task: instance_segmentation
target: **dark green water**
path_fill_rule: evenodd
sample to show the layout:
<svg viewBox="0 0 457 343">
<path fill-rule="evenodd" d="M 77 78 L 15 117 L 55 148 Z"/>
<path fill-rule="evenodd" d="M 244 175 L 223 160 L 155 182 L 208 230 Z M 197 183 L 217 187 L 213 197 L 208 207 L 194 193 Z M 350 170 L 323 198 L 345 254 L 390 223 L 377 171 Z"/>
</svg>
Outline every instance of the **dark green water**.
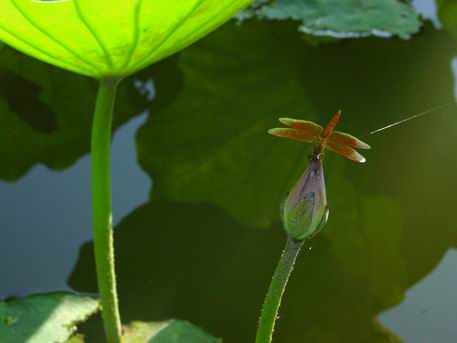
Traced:
<svg viewBox="0 0 457 343">
<path fill-rule="evenodd" d="M 308 119 L 324 124 L 337 109 L 344 110 L 339 129 L 360 136 L 380 127 L 456 99 L 457 51 L 454 35 L 429 23 L 412 40 L 370 38 L 311 45 L 297 34 L 295 23 L 253 21 L 240 26 L 229 23 L 200 42 L 134 77 L 137 84 L 153 85 L 152 101 L 128 95 L 135 91 L 132 80 L 126 80 L 113 148 L 113 183 L 118 279 L 123 321 L 140 320 L 187 319 L 229 342 L 253 342 L 259 309 L 285 240 L 279 222 L 279 202 L 306 167 L 307 145 L 268 136 L 266 130 L 277 125 L 279 115 Z M 321 234 L 301 254 L 285 296 L 275 334 L 276 342 L 455 342 L 457 338 L 457 290 L 456 158 L 457 114 L 455 104 L 408 123 L 364 138 L 373 148 L 365 153 L 367 164 L 359 165 L 328 152 L 324 164 L 330 210 L 329 223 Z M 0 243 L 0 295 L 4 297 L 60 289 L 96 292 L 91 246 L 88 135 L 91 100 L 92 83 L 78 76 L 68 92 L 51 79 L 71 77 L 37 63 L 37 79 L 21 71 L 32 83 L 50 79 L 55 87 L 40 96 L 48 101 L 54 96 L 66 104 L 67 121 L 63 122 L 58 108 L 43 108 L 33 117 L 22 116 L 1 118 L 3 125 L 18 121 L 5 137 L 0 173 L 5 181 L 0 181 L 0 224 L 4 236 Z M 100 323 L 95 319 L 82 327 L 93 341 L 99 341 Z M 144 108 L 151 112 L 125 122 Z"/>
</svg>

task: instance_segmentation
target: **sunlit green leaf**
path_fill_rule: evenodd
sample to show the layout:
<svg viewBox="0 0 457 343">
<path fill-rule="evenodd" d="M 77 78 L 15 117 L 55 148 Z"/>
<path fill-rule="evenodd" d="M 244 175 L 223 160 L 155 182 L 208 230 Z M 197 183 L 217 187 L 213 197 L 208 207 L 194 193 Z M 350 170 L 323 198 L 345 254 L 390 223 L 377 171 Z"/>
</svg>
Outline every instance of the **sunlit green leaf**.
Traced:
<svg viewBox="0 0 457 343">
<path fill-rule="evenodd" d="M 41 60 L 78 73 L 99 78 L 109 76 L 123 76 L 128 75 L 185 47 L 214 29 L 227 20 L 240 9 L 249 4 L 250 0 L 176 0 L 170 1 L 118 0 L 79 0 L 55 1 L 6 0 L 0 2 L 0 41 Z"/>
<path fill-rule="evenodd" d="M 85 320 L 100 309 L 98 301 L 90 297 L 84 296 L 80 296 L 64 293 L 51 293 L 49 294 L 35 295 L 24 298 L 12 299 L 5 302 L 0 302 L 0 342 L 16 343 L 31 342 L 29 343 L 52 342 L 57 343 L 66 341 L 73 333 L 75 329 L 75 325 Z"/>
<path fill-rule="evenodd" d="M 339 38 L 348 37 L 359 37 L 372 35 L 379 36 L 386 36 L 395 35 L 406 38 L 418 31 L 420 26 L 418 15 L 412 5 L 400 0 L 375 0 L 369 1 L 335 0 L 331 1 L 325 0 L 284 0 L 266 1 L 260 0 L 251 8 L 242 12 L 238 18 L 244 19 L 254 16 L 264 19 L 278 20 L 292 19 L 302 21 L 299 30 L 305 33 L 321 36 L 330 36 Z"/>
<path fill-rule="evenodd" d="M 188 322 L 179 320 L 171 320 L 163 322 L 157 323 L 140 322 L 136 321 L 124 327 L 124 341 L 127 343 L 180 343 L 184 342 L 189 343 L 221 343 L 222 339 L 216 339 L 197 327 Z"/>
</svg>

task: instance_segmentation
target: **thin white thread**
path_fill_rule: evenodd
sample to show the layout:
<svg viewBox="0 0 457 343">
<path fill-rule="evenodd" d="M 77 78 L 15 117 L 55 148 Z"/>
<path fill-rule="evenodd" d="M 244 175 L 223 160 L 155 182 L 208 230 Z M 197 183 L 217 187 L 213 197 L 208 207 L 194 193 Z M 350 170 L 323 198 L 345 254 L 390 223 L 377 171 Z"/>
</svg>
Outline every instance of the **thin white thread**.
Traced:
<svg viewBox="0 0 457 343">
<path fill-rule="evenodd" d="M 375 130 L 368 133 L 360 137 L 362 138 L 385 130 L 403 123 L 408 121 L 422 116 L 429 113 L 448 106 L 457 103 L 457 100 L 453 100 L 455 101 L 450 102 L 440 105 L 428 110 L 411 116 L 393 123 Z"/>
</svg>

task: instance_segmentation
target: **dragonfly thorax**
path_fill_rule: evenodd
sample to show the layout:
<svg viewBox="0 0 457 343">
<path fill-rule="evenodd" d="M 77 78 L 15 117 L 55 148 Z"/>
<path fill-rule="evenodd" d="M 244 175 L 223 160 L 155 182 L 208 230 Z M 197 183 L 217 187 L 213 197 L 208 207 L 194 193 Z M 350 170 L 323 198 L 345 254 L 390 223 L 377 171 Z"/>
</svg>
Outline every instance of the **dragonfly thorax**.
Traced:
<svg viewBox="0 0 457 343">
<path fill-rule="evenodd" d="M 314 142 L 312 151 L 311 152 L 308 156 L 308 158 L 312 161 L 316 161 L 321 160 L 323 156 L 323 152 L 324 148 L 323 147 L 323 143 L 322 139 L 319 139 Z"/>
</svg>

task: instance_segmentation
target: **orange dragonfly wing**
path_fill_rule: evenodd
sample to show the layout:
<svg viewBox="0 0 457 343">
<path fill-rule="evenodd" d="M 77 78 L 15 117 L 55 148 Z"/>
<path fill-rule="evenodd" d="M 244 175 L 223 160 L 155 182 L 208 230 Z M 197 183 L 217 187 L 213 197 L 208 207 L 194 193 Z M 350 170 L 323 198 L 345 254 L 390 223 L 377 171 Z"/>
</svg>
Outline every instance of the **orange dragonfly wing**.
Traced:
<svg viewBox="0 0 457 343">
<path fill-rule="evenodd" d="M 315 133 L 303 131 L 297 129 L 289 128 L 272 128 L 274 129 L 269 129 L 268 132 L 269 133 L 274 136 L 278 137 L 287 138 L 298 141 L 311 143 L 315 141 L 316 137 Z"/>
<path fill-rule="evenodd" d="M 325 128 L 325 129 L 322 135 L 323 138 L 327 138 L 331 135 L 339 120 L 341 116 L 341 110 L 338 110 L 333 116 Z"/>
<path fill-rule="evenodd" d="M 320 136 L 323 130 L 322 126 L 310 121 L 293 119 L 291 118 L 279 118 L 279 121 L 287 126 L 291 127 L 291 128 L 306 132 L 316 137 Z"/>
<path fill-rule="evenodd" d="M 361 163 L 363 163 L 367 160 L 362 155 L 352 148 L 345 145 L 337 144 L 327 141 L 325 143 L 325 148 L 339 154 L 352 160 Z"/>
<path fill-rule="evenodd" d="M 329 143 L 334 144 L 339 144 L 347 146 L 356 149 L 368 149 L 372 148 L 369 145 L 355 137 L 349 134 L 337 131 L 335 131 L 325 140 Z"/>
</svg>

